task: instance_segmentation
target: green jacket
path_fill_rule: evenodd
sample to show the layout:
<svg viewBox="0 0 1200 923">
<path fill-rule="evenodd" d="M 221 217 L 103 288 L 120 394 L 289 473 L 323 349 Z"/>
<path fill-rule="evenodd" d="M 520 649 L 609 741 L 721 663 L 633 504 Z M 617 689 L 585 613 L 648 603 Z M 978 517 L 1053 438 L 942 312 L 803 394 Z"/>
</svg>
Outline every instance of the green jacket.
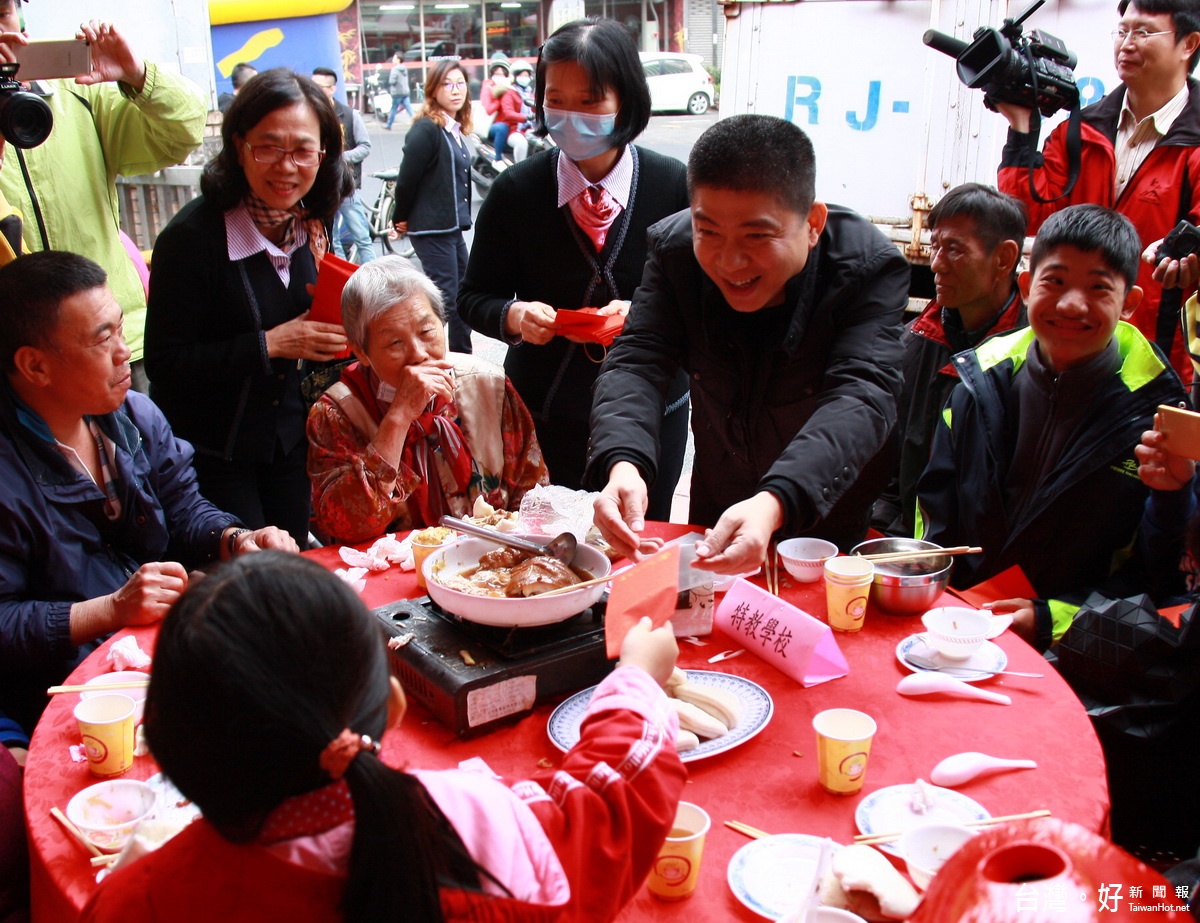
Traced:
<svg viewBox="0 0 1200 923">
<path fill-rule="evenodd" d="M 146 61 L 146 81 L 143 90 L 133 98 L 127 86 L 111 82 L 84 87 L 66 79 L 44 82 L 54 92 L 46 97 L 55 125 L 45 144 L 22 152 L 8 144 L 0 181 L 0 195 L 24 215 L 24 242 L 30 251 L 53 249 L 74 251 L 97 261 L 109 274 L 109 285 L 125 314 L 124 334 L 135 361 L 142 357 L 146 301 L 140 279 L 121 242 L 116 176 L 148 174 L 183 161 L 201 142 L 208 108 L 202 92 L 188 79 Z M 29 181 L 23 176 L 22 159 L 27 168 Z"/>
</svg>

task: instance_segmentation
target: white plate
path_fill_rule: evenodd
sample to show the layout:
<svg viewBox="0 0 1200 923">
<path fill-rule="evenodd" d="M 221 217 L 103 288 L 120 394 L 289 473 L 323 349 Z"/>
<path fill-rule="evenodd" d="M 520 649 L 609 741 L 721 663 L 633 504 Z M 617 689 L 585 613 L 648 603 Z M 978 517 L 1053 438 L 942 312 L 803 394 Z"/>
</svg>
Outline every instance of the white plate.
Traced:
<svg viewBox="0 0 1200 923">
<path fill-rule="evenodd" d="M 822 853 L 828 843 L 832 851 L 841 847 L 825 838 L 802 834 L 781 834 L 758 839 L 740 848 L 731 859 L 727 869 L 727 881 L 733 893 L 747 908 L 768 919 L 775 920 L 800 908 L 817 889 Z"/>
<path fill-rule="evenodd" d="M 950 789 L 927 785 L 934 802 L 921 814 L 911 809 L 916 784 L 902 784 L 887 787 L 871 793 L 858 804 L 855 814 L 855 823 L 863 835 L 901 833 L 913 827 L 934 823 L 960 824 L 974 820 L 984 820 L 992 816 L 983 806 L 965 795 Z M 894 843 L 881 843 L 878 848 L 898 856 L 900 852 Z"/>
<path fill-rule="evenodd" d="M 181 830 L 202 814 L 197 805 L 184 797 L 170 780 L 161 772 L 155 774 L 146 780 L 147 784 L 159 793 L 158 807 L 154 816 Z"/>
<path fill-rule="evenodd" d="M 902 639 L 896 647 L 896 657 L 904 667 L 913 672 L 937 672 L 967 682 L 976 682 L 993 677 L 997 671 L 1004 670 L 1008 663 L 1007 656 L 1002 648 L 990 641 L 985 641 L 982 647 L 966 659 L 954 660 L 945 657 L 934 648 L 924 633 L 918 633 Z M 905 655 L 910 652 L 929 659 L 937 665 L 948 669 L 934 671 L 915 666 L 905 659 Z"/>
<path fill-rule="evenodd" d="M 773 713 L 773 701 L 767 692 L 756 683 L 738 676 L 719 672 L 687 670 L 688 682 L 726 690 L 738 696 L 742 704 L 742 718 L 738 726 L 722 737 L 702 741 L 698 747 L 680 755 L 683 762 L 698 760 L 735 748 L 759 733 L 768 723 Z M 595 688 L 594 686 L 570 697 L 555 708 L 548 720 L 547 731 L 552 743 L 565 753 L 580 740 L 580 726 Z"/>
</svg>

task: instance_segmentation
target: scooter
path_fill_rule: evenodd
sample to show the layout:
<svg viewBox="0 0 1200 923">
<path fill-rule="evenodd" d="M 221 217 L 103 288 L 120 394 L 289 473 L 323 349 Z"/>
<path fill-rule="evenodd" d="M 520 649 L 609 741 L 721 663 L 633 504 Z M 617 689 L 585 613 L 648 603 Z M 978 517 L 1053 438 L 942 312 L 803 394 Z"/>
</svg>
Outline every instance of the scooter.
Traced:
<svg viewBox="0 0 1200 923">
<path fill-rule="evenodd" d="M 386 75 L 382 72 L 382 66 L 377 64 L 373 72 L 367 75 L 364 80 L 367 101 L 369 101 L 370 109 L 378 122 L 386 123 L 391 111 L 392 99 L 388 88 Z"/>
<path fill-rule="evenodd" d="M 476 133 L 472 133 L 474 151 L 470 165 L 471 178 L 478 196 L 482 198 L 487 195 L 493 182 L 502 170 L 497 165 L 494 158 L 494 149 L 489 139 Z M 556 146 L 550 136 L 541 137 L 529 131 L 524 136 L 528 144 L 528 156 Z M 503 155 L 503 162 L 506 168 L 514 163 L 513 156 L 512 135 L 511 133 Z"/>
</svg>

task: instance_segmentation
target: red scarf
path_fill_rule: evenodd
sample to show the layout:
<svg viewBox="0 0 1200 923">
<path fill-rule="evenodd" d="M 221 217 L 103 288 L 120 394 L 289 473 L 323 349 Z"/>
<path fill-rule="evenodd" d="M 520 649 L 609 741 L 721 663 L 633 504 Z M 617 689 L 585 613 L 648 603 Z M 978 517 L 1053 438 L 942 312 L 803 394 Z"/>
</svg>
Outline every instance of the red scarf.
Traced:
<svg viewBox="0 0 1200 923">
<path fill-rule="evenodd" d="M 400 462 L 416 472 L 420 480 L 409 498 L 410 505 L 415 505 L 425 525 L 436 525 L 449 508 L 446 495 L 465 495 L 473 472 L 473 460 L 457 421 L 458 411 L 455 402 L 439 396 L 434 398 L 422 413 L 410 424 Z M 380 420 L 390 404 L 376 399 L 368 371 L 356 362 L 343 372 L 341 379 L 360 401 Z"/>
</svg>

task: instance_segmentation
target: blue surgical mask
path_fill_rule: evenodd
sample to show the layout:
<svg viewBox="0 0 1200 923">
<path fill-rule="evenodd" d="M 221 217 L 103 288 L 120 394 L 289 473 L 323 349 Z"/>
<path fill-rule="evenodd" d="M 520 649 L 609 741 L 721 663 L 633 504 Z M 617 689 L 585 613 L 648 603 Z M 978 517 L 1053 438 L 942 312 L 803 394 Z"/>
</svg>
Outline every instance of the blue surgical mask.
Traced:
<svg viewBox="0 0 1200 923">
<path fill-rule="evenodd" d="M 617 113 L 596 115 L 544 107 L 543 112 L 548 133 L 561 150 L 573 161 L 583 161 L 599 156 L 614 147 L 613 138 Z"/>
</svg>

